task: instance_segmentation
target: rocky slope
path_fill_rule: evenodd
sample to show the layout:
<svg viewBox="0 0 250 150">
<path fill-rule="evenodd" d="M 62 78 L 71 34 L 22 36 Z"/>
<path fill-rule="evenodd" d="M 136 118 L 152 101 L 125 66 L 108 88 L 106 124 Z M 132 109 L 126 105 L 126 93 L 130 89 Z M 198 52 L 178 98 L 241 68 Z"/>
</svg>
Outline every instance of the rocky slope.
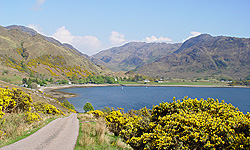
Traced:
<svg viewBox="0 0 250 150">
<path fill-rule="evenodd" d="M 234 78 L 244 78 L 250 74 L 250 38 L 241 38 L 221 36 L 214 37 L 210 35 L 206 34 L 202 34 L 202 35 L 192 38 L 183 43 L 179 49 L 170 55 L 160 58 L 149 64 L 141 67 L 136 68 L 136 72 L 153 76 L 177 77 L 179 78 L 196 77 L 201 77 L 215 75 L 221 75 L 228 76 Z"/>
<path fill-rule="evenodd" d="M 96 64 L 100 64 L 106 66 L 113 71 L 127 71 L 132 70 L 139 66 L 145 65 L 155 61 L 157 59 L 168 55 L 172 53 L 178 49 L 181 45 L 182 44 L 177 44 L 155 43 L 150 43 L 136 42 L 132 42 L 124 45 L 120 47 L 116 47 L 106 50 L 102 51 L 97 54 L 93 55 L 91 60 Z"/>
<path fill-rule="evenodd" d="M 181 43 L 174 44 L 158 43 L 144 43 L 136 42 L 128 43 L 120 47 L 115 47 L 101 52 L 93 56 L 91 60 L 96 64 L 100 64 L 105 66 L 114 71 L 125 71 L 132 70 L 137 73 L 144 74 L 150 76 L 155 76 L 183 78 L 190 78 L 212 76 L 223 76 L 227 78 L 244 78 L 250 74 L 250 38 L 243 38 L 220 36 L 214 37 L 208 34 L 203 34 L 190 39 L 181 44 Z"/>
</svg>

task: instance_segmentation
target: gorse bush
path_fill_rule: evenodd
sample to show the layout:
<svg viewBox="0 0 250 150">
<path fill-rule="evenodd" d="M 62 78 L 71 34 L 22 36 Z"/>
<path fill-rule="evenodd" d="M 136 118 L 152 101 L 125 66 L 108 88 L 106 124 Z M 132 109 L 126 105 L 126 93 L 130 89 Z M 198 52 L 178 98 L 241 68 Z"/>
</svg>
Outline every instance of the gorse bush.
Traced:
<svg viewBox="0 0 250 150">
<path fill-rule="evenodd" d="M 113 110 L 110 115 L 106 115 L 106 122 L 111 131 L 119 135 L 125 139 L 127 143 L 131 145 L 135 149 L 250 149 L 250 113 L 244 114 L 232 105 L 210 98 L 206 100 L 202 99 L 193 99 L 185 97 L 184 99 L 180 100 L 173 98 L 173 102 L 160 103 L 160 104 L 153 107 L 151 111 L 147 109 L 125 113 L 119 110 Z"/>
<path fill-rule="evenodd" d="M 9 90 L 7 86 L 6 88 L 0 88 L 0 127 L 0 139 L 3 139 L 5 135 L 7 134 L 3 131 L 2 126 L 5 122 L 5 120 L 4 115 L 7 113 L 13 113 L 26 112 L 30 112 L 31 110 L 31 104 L 33 101 L 30 95 L 25 93 L 25 92 L 20 89 L 14 88 L 10 89 Z"/>
<path fill-rule="evenodd" d="M 26 122 L 31 123 L 33 123 L 35 121 L 39 121 L 40 119 L 40 115 L 38 113 L 26 112 L 25 114 Z"/>
<path fill-rule="evenodd" d="M 40 121 L 41 119 L 40 115 L 43 114 L 64 115 L 65 115 L 61 110 L 52 105 L 47 103 L 37 102 L 36 102 L 32 104 L 33 101 L 30 94 L 26 94 L 25 92 L 20 89 L 14 88 L 10 89 L 9 90 L 7 86 L 6 88 L 0 88 L 0 139 L 4 139 L 4 137 L 7 137 L 11 136 L 6 134 L 9 134 L 5 131 L 9 130 L 4 127 L 5 126 L 9 126 L 4 124 L 9 124 L 9 122 L 7 122 L 5 117 L 7 114 L 12 116 L 13 114 L 17 114 L 21 116 L 23 122 L 30 124 L 37 121 Z"/>
<path fill-rule="evenodd" d="M 33 105 L 36 111 L 40 113 L 46 114 L 61 115 L 66 115 L 59 109 L 58 109 L 54 106 L 53 105 L 42 102 L 35 102 Z"/>
<path fill-rule="evenodd" d="M 33 101 L 30 95 L 25 93 L 25 92 L 20 89 L 14 88 L 10 89 L 6 88 L 0 88 L 0 104 L 1 114 L 15 112 L 26 111 L 30 111 L 31 109 L 31 104 Z"/>
<path fill-rule="evenodd" d="M 95 116 L 93 117 L 99 118 L 105 115 L 104 114 L 102 111 L 98 110 L 93 110 L 95 111 L 89 111 L 88 114 L 93 114 Z"/>
</svg>

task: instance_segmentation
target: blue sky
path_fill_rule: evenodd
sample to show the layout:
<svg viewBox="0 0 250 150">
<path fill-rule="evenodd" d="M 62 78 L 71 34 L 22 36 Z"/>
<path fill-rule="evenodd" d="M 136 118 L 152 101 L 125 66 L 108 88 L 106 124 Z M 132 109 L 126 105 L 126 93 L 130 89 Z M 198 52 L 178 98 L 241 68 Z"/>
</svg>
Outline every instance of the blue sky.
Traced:
<svg viewBox="0 0 250 150">
<path fill-rule="evenodd" d="M 250 38 L 250 0 L 159 0 L 70 0 L 0 0 L 0 26 L 17 25 L 23 25 L 35 29 L 43 35 L 51 36 L 62 42 L 69 43 L 85 54 L 91 55 L 108 48 L 115 46 L 119 46 L 125 43 L 133 41 L 144 42 L 164 42 L 171 43 L 182 42 L 191 37 L 196 36 L 202 33 L 207 33 L 216 36 L 224 35 L 226 36 L 243 37 Z"/>
</svg>

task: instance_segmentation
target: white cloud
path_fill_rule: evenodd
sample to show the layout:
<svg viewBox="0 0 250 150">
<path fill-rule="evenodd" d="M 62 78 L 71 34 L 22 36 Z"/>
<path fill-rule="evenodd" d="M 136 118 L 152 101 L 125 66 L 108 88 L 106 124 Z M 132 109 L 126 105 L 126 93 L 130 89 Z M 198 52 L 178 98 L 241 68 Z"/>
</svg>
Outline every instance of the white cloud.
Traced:
<svg viewBox="0 0 250 150">
<path fill-rule="evenodd" d="M 186 39 L 183 40 L 183 43 L 187 40 L 194 37 L 198 36 L 202 33 L 201 32 L 193 31 L 191 31 L 191 35 Z"/>
<path fill-rule="evenodd" d="M 148 43 L 155 42 L 170 42 L 173 40 L 167 37 L 162 37 L 161 35 L 158 39 L 157 37 L 152 35 L 151 37 L 147 37 L 144 39 L 142 40 L 148 42 Z"/>
<path fill-rule="evenodd" d="M 41 6 L 45 3 L 45 0 L 36 0 L 36 3 L 34 7 L 32 8 L 35 10 L 41 10 Z"/>
<path fill-rule="evenodd" d="M 109 38 L 109 42 L 110 40 L 111 44 L 115 45 L 125 43 L 126 42 L 125 37 L 125 35 L 117 32 L 116 31 L 112 31 L 110 37 Z"/>
<path fill-rule="evenodd" d="M 76 48 L 80 51 L 85 54 L 92 55 L 99 52 L 101 50 L 106 49 L 117 46 L 120 46 L 128 42 L 133 42 L 131 41 L 138 42 L 170 42 L 173 40 L 169 38 L 161 36 L 157 38 L 156 36 L 147 37 L 141 40 L 138 40 L 126 39 L 124 34 L 122 34 L 116 31 L 112 31 L 109 37 L 109 43 L 103 44 L 97 37 L 90 35 L 82 36 L 78 36 L 72 35 L 72 34 L 65 26 L 61 26 L 63 27 L 58 28 L 55 33 L 50 36 L 58 40 L 62 43 L 66 43 L 70 44 Z M 47 35 L 43 33 L 42 28 L 38 25 L 34 24 L 30 24 L 27 26 L 35 30 L 39 33 L 47 36 Z M 194 32 L 191 33 L 195 34 Z"/>
<path fill-rule="evenodd" d="M 42 5 L 45 1 L 46 0 L 36 0 L 36 4 L 38 5 Z"/>
<path fill-rule="evenodd" d="M 97 37 L 91 35 L 83 36 L 76 36 L 72 35 L 70 31 L 65 28 L 65 26 L 61 26 L 63 27 L 57 29 L 57 31 L 51 36 L 63 43 L 67 43 L 71 44 L 80 51 L 85 54 L 91 55 L 99 51 L 97 50 L 100 50 L 101 44 L 101 43 Z"/>
<path fill-rule="evenodd" d="M 39 25 L 35 24 L 30 24 L 26 26 L 30 28 L 31 28 L 38 32 L 40 34 L 45 35 L 42 30 L 42 29 Z"/>
<path fill-rule="evenodd" d="M 60 42 L 65 43 L 72 43 L 74 36 L 72 36 L 70 32 L 64 27 L 66 26 L 62 26 L 62 27 L 57 29 L 57 30 L 52 36 L 60 41 Z"/>
</svg>

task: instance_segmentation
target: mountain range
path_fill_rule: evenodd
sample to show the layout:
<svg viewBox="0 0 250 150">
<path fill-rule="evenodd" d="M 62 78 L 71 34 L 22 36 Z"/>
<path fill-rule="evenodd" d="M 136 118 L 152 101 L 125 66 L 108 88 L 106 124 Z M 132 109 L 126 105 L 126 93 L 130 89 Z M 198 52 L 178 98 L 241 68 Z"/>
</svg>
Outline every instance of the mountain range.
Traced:
<svg viewBox="0 0 250 150">
<path fill-rule="evenodd" d="M 62 43 L 53 38 L 42 35 L 30 28 L 22 26 L 13 25 L 13 26 L 4 27 L 0 26 L 0 66 L 1 70 L 15 70 L 27 76 L 42 75 L 56 79 L 73 79 L 85 78 L 90 75 L 106 74 L 111 74 L 111 70 L 115 72 L 124 71 L 151 76 L 155 76 L 177 78 L 191 78 L 215 76 L 222 76 L 237 79 L 244 78 L 250 75 L 250 39 L 225 36 L 212 36 L 208 34 L 203 34 L 189 39 L 182 43 L 173 43 L 175 44 L 160 43 L 130 42 L 119 47 L 114 47 L 100 52 L 92 56 L 85 55 L 80 52 L 70 44 Z"/>
<path fill-rule="evenodd" d="M 129 71 L 135 69 L 136 67 L 145 65 L 153 62 L 159 58 L 166 56 L 172 53 L 178 49 L 181 45 L 180 43 L 175 44 L 159 43 L 155 43 L 135 42 L 131 42 L 119 47 L 114 47 L 110 49 L 102 51 L 92 56 L 91 59 L 95 64 L 100 64 L 106 66 L 113 71 L 117 72 L 118 71 Z"/>
<path fill-rule="evenodd" d="M 202 34 L 187 40 L 183 43 L 170 44 L 162 43 L 144 43 L 136 42 L 128 43 L 120 47 L 117 47 L 102 51 L 97 54 L 92 56 L 91 60 L 96 64 L 101 64 L 106 66 L 113 71 L 125 71 L 132 70 L 136 73 L 144 74 L 150 76 L 172 77 L 179 78 L 190 78 L 210 76 L 224 76 L 230 78 L 244 78 L 250 74 L 250 38 L 242 38 L 222 36 L 216 36 L 214 37 L 208 34 Z"/>
</svg>

